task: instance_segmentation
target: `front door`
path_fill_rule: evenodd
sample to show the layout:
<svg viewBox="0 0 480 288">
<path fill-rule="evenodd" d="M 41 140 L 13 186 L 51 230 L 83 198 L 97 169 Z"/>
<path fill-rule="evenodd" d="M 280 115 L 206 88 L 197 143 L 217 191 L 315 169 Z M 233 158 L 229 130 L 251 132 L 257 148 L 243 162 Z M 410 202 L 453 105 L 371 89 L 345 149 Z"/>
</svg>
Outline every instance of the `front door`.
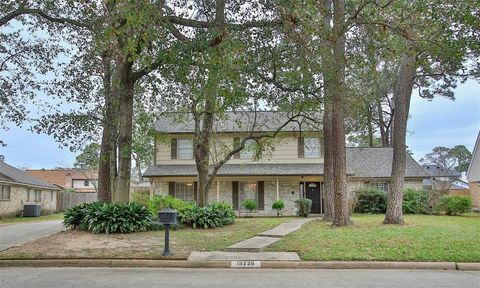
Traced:
<svg viewBox="0 0 480 288">
<path fill-rule="evenodd" d="M 307 182 L 305 183 L 306 189 L 306 198 L 310 199 L 312 201 L 311 212 L 311 213 L 316 214 L 321 214 L 321 203 L 320 186 L 320 182 Z"/>
</svg>

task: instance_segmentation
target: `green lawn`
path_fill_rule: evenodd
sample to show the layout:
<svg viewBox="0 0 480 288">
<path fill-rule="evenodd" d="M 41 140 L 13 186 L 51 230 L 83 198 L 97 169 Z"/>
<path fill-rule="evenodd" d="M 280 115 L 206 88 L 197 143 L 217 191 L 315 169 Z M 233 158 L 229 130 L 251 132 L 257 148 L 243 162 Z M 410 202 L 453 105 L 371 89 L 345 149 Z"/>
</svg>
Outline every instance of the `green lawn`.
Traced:
<svg viewBox="0 0 480 288">
<path fill-rule="evenodd" d="M 126 234 L 94 234 L 84 231 L 67 230 L 47 237 L 35 240 L 19 246 L 0 252 L 0 259 L 25 258 L 116 258 L 159 259 L 166 258 L 161 256 L 164 246 L 164 231 L 154 231 Z M 284 222 L 292 221 L 296 219 L 292 217 L 263 217 L 259 218 L 240 218 L 232 225 L 214 229 L 193 229 L 188 227 L 170 232 L 170 247 L 174 254 L 170 259 L 186 259 L 191 251 L 220 251 L 233 244 L 249 238 L 274 227 Z"/>
<path fill-rule="evenodd" d="M 46 215 L 38 217 L 21 217 L 1 218 L 0 221 L 0 225 L 5 224 L 21 223 L 26 222 L 50 221 L 55 220 L 63 220 L 63 213 L 55 213 L 57 214 Z"/>
<path fill-rule="evenodd" d="M 356 260 L 373 261 L 441 261 L 480 262 L 480 213 L 471 214 L 461 216 L 445 216 L 411 215 L 404 216 L 406 224 L 402 226 L 392 225 L 382 225 L 384 215 L 352 215 L 354 225 L 350 227 L 334 228 L 330 227 L 330 223 L 319 221 L 308 223 L 300 230 L 287 236 L 269 248 L 273 251 L 293 251 L 298 252 L 302 260 L 317 261 L 335 260 L 352 261 Z"/>
</svg>

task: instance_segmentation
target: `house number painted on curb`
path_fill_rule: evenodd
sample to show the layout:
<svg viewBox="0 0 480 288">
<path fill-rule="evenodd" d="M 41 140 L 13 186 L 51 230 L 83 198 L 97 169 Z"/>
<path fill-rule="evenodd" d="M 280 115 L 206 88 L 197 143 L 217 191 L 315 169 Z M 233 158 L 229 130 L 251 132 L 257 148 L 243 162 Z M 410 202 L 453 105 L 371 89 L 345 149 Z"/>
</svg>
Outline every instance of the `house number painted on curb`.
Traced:
<svg viewBox="0 0 480 288">
<path fill-rule="evenodd" d="M 231 268 L 260 268 L 261 266 L 261 261 L 245 260 L 240 260 L 238 261 L 231 261 Z"/>
</svg>

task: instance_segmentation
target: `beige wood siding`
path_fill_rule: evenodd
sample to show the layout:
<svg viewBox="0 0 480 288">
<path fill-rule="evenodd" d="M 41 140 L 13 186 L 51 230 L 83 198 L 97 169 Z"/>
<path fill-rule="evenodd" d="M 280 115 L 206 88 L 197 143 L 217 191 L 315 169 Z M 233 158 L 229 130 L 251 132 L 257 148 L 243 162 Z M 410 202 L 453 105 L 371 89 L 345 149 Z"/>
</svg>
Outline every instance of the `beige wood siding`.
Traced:
<svg viewBox="0 0 480 288">
<path fill-rule="evenodd" d="M 256 163 L 323 163 L 323 149 L 321 149 L 321 156 L 318 158 L 298 158 L 297 139 L 296 135 L 290 135 L 272 140 L 272 150 L 265 152 L 262 158 L 257 161 L 255 161 L 248 159 L 236 159 L 232 158 L 227 162 L 231 164 Z M 156 164 L 194 164 L 194 159 L 171 159 L 170 150 L 171 152 L 169 141 L 157 141 Z M 216 141 L 212 146 L 212 155 L 219 155 L 219 161 L 221 155 L 225 155 L 227 151 L 233 148 L 233 139 L 241 135 L 230 134 L 219 136 Z"/>
</svg>

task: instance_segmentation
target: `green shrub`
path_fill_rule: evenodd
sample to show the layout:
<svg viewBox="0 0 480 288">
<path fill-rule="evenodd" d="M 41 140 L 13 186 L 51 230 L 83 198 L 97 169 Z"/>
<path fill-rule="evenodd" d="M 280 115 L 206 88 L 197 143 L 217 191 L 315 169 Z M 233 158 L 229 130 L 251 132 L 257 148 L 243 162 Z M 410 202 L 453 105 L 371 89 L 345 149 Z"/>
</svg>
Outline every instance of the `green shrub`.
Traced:
<svg viewBox="0 0 480 288">
<path fill-rule="evenodd" d="M 128 233 L 148 230 L 153 222 L 153 218 L 149 210 L 144 206 L 138 203 L 122 204 L 117 204 L 94 202 L 75 206 L 67 210 L 64 217 L 64 222 L 65 227 L 69 228 L 87 230 L 94 233 Z"/>
<path fill-rule="evenodd" d="M 257 204 L 255 200 L 251 199 L 246 199 L 246 200 L 242 202 L 242 207 L 243 207 L 250 213 L 257 209 Z"/>
<path fill-rule="evenodd" d="M 131 195 L 131 201 L 129 202 L 133 202 L 144 205 L 144 206 L 148 207 L 150 199 L 150 194 L 147 192 L 133 192 Z"/>
<path fill-rule="evenodd" d="M 387 192 L 379 190 L 370 188 L 365 188 L 356 192 L 356 202 L 354 212 L 358 213 L 381 214 L 386 212 L 387 200 Z"/>
<path fill-rule="evenodd" d="M 212 228 L 221 227 L 225 225 L 229 225 L 234 223 L 235 215 L 230 205 L 224 202 L 215 202 L 217 203 L 212 203 L 204 207 L 200 207 L 195 205 L 188 207 L 182 211 L 181 222 L 191 226 L 194 228 L 198 227 L 207 228 Z"/>
<path fill-rule="evenodd" d="M 298 213 L 297 211 L 298 216 L 304 217 L 308 217 L 310 213 L 311 209 L 312 202 L 310 199 L 304 198 L 300 198 L 294 201 L 297 204 L 298 208 Z"/>
<path fill-rule="evenodd" d="M 404 191 L 403 204 L 403 212 L 406 214 L 428 214 L 428 207 L 429 197 L 427 192 L 423 190 L 417 190 L 409 188 Z"/>
<path fill-rule="evenodd" d="M 179 214 L 180 217 L 183 211 L 188 208 L 195 205 L 193 202 L 188 202 L 178 198 L 176 198 L 172 196 L 162 196 L 156 195 L 148 202 L 148 206 L 151 212 L 154 216 L 155 217 L 157 217 L 158 213 L 158 211 L 160 211 L 168 207 L 169 208 L 176 210 Z"/>
<path fill-rule="evenodd" d="M 435 210 L 439 212 L 444 212 L 448 215 L 459 215 L 465 213 L 470 212 L 472 208 L 472 200 L 470 196 L 448 195 L 450 196 L 444 196 L 440 201 Z"/>
<path fill-rule="evenodd" d="M 285 203 L 283 199 L 280 199 L 273 202 L 272 207 L 272 209 L 277 211 L 277 216 L 279 216 L 281 212 L 285 207 Z"/>
<path fill-rule="evenodd" d="M 89 203 L 85 203 L 83 204 L 77 205 L 70 208 L 65 211 L 64 216 L 63 225 L 68 229 L 72 229 L 87 230 L 88 226 L 86 222 L 84 222 L 85 213 L 85 209 L 87 205 L 92 205 Z"/>
</svg>

